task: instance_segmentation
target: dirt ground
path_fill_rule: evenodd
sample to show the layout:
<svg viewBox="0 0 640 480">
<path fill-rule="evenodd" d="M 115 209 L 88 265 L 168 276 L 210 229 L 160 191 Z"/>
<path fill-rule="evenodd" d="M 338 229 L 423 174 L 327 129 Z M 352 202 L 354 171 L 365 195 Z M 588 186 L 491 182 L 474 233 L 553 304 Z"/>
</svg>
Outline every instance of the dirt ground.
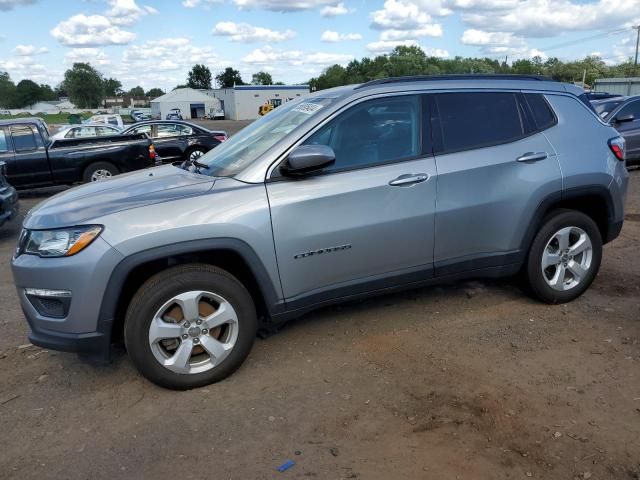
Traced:
<svg viewBox="0 0 640 480">
<path fill-rule="evenodd" d="M 279 334 L 257 342 L 247 362 L 232 377 L 216 385 L 187 392 L 174 392 L 157 388 L 137 374 L 121 349 L 109 367 L 91 367 L 74 356 L 28 346 L 25 324 L 14 292 L 9 263 L 19 229 L 18 222 L 0 228 L 0 478 L 75 479 L 109 478 L 258 479 L 284 478 L 351 479 L 640 479 L 640 170 L 632 174 L 626 221 L 620 238 L 606 246 L 602 268 L 590 291 L 569 305 L 546 306 L 530 298 L 514 280 L 469 282 L 408 292 L 318 311 L 286 326 Z M 22 213 L 51 193 L 46 191 L 22 194 Z M 296 464 L 282 474 L 275 469 L 289 459 Z"/>
</svg>

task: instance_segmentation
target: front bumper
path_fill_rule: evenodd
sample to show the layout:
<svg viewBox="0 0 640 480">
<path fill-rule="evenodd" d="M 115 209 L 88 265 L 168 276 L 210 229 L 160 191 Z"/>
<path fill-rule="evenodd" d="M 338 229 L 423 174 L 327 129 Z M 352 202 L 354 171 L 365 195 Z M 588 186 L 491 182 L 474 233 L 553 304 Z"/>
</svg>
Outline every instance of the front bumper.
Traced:
<svg viewBox="0 0 640 480">
<path fill-rule="evenodd" d="M 12 259 L 12 268 L 16 287 L 22 309 L 30 328 L 29 339 L 33 344 L 49 349 L 74 352 L 103 361 L 108 360 L 112 318 L 100 318 L 100 310 L 106 287 L 114 268 L 123 258 L 121 254 L 102 239 L 98 237 L 87 249 L 71 257 L 53 258 L 41 258 L 37 256 L 24 254 Z M 63 290 L 71 292 L 70 302 L 63 316 L 48 316 L 41 313 L 42 309 L 26 294 L 26 289 Z"/>
<path fill-rule="evenodd" d="M 6 185 L 4 188 L 0 188 L 0 227 L 6 222 L 16 217 L 18 210 L 18 196 L 15 188 Z"/>
</svg>

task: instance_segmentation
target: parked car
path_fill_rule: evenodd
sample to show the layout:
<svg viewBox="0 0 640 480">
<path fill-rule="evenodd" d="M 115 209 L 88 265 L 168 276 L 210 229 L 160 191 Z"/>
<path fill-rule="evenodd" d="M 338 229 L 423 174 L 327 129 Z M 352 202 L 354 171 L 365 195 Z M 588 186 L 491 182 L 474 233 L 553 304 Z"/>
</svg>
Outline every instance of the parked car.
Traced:
<svg viewBox="0 0 640 480">
<path fill-rule="evenodd" d="M 18 209 L 18 196 L 16 190 L 8 182 L 6 178 L 6 163 L 1 161 L 0 162 L 0 227 L 6 222 L 12 219 L 16 216 Z M 0 131 L 0 152 L 4 148 L 6 148 L 6 139 Z"/>
<path fill-rule="evenodd" d="M 102 114 L 98 115 L 94 115 L 88 119 L 82 122 L 88 124 L 102 124 L 115 126 L 121 129 L 124 128 L 124 123 L 121 116 L 118 114 Z"/>
<path fill-rule="evenodd" d="M 597 92 L 589 91 L 584 93 L 587 99 L 591 101 L 596 100 L 601 100 L 611 98 L 619 97 L 620 95 L 618 94 L 614 94 L 606 92 Z"/>
<path fill-rule="evenodd" d="M 640 164 L 640 96 L 632 96 L 630 97 L 620 97 L 616 99 L 604 100 L 594 105 L 596 109 L 603 108 L 601 116 L 605 122 L 610 123 L 622 136 L 626 143 L 626 161 L 628 165 L 636 165 Z"/>
<path fill-rule="evenodd" d="M 212 131 L 194 124 L 182 121 L 148 121 L 137 123 L 123 131 L 122 135 L 146 133 L 152 140 L 158 157 L 165 163 L 177 161 L 194 160 L 200 157 L 213 148 L 227 140 L 228 136 L 225 131 Z"/>
<path fill-rule="evenodd" d="M 179 108 L 175 108 L 170 110 L 166 117 L 166 120 L 183 120 L 183 117 Z"/>
<path fill-rule="evenodd" d="M 22 188 L 95 181 L 122 173 L 140 169 L 155 165 L 156 157 L 152 142 L 146 135 L 137 134 L 96 137 L 60 139 L 54 140 L 50 138 L 46 123 L 36 117 L 10 120 L 0 120 L 0 134 L 6 141 L 6 149 L 0 152 L 0 160 L 7 163 L 7 179 L 15 188 Z"/>
<path fill-rule="evenodd" d="M 133 110 L 130 112 L 130 116 L 134 122 L 138 122 L 150 120 L 152 119 L 152 117 L 150 113 L 145 113 L 138 110 Z"/>
<path fill-rule="evenodd" d="M 196 161 L 163 167 L 77 188 L 44 201 L 27 216 L 12 266 L 20 301 L 31 329 L 30 341 L 45 348 L 74 351 L 107 361 L 111 341 L 122 337 L 132 362 L 149 380 L 168 388 L 187 389 L 221 380 L 237 369 L 248 355 L 260 324 L 267 329 L 324 305 L 467 277 L 499 277 L 523 272 L 536 298 L 551 304 L 571 301 L 586 291 L 599 270 L 604 244 L 620 235 L 628 180 L 622 137 L 581 101 L 577 87 L 532 76 L 477 75 L 386 79 L 322 91 L 309 98 L 289 102 L 249 126 Z"/>
<path fill-rule="evenodd" d="M 606 117 L 619 105 L 625 101 L 626 97 L 620 96 L 601 100 L 592 100 L 591 103 L 594 109 L 598 115 L 602 118 Z"/>
<path fill-rule="evenodd" d="M 64 126 L 49 138 L 53 140 L 69 138 L 80 138 L 116 135 L 122 130 L 115 126 L 100 124 L 84 124 L 82 125 L 72 125 Z"/>
</svg>

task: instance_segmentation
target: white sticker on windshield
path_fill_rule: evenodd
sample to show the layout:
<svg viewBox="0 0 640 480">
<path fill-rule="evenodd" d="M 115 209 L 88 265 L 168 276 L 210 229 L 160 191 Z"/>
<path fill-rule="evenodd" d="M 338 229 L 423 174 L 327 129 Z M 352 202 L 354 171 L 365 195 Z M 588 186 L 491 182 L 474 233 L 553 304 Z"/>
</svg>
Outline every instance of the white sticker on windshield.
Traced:
<svg viewBox="0 0 640 480">
<path fill-rule="evenodd" d="M 320 109 L 323 108 L 323 105 L 314 103 L 302 103 L 292 110 L 310 115 L 314 113 Z"/>
</svg>

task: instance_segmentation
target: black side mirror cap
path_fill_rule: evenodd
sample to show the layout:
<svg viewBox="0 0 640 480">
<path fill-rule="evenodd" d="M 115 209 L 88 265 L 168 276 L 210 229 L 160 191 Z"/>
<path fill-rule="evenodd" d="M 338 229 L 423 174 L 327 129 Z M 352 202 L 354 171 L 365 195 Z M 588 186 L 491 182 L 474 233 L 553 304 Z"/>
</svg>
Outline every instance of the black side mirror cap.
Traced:
<svg viewBox="0 0 640 480">
<path fill-rule="evenodd" d="M 280 168 L 282 175 L 299 176 L 316 172 L 321 170 L 326 167 L 335 163 L 335 154 L 332 148 L 326 145 L 302 145 L 293 149 L 290 153 L 286 162 Z"/>
</svg>

